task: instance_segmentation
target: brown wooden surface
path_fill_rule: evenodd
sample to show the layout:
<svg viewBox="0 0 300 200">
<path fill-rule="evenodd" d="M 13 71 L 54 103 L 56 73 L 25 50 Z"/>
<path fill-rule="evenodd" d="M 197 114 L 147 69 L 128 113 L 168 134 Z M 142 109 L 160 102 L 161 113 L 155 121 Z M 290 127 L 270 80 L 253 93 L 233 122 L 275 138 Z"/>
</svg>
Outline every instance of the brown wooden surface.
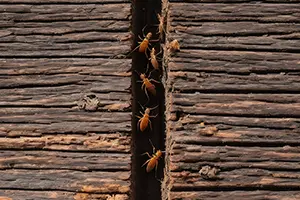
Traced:
<svg viewBox="0 0 300 200">
<path fill-rule="evenodd" d="M 123 200 L 128 199 L 130 187 L 130 149 L 131 115 L 130 73 L 131 59 L 116 59 L 130 50 L 130 41 L 123 39 L 129 36 L 130 16 L 130 10 L 131 4 L 127 1 L 81 1 L 60 0 L 50 1 L 32 1 L 20 0 L 18 1 L 0 1 L 0 94 L 0 199 L 27 200 L 37 200 L 58 199 L 67 200 L 116 199 Z"/>
<path fill-rule="evenodd" d="M 300 82 L 300 65 L 299 18 L 300 8 L 296 1 L 267 1 L 252 3 L 240 0 L 231 5 L 226 1 L 170 1 L 167 40 L 177 39 L 181 47 L 181 51 L 172 55 L 168 60 L 167 101 L 167 142 L 166 171 L 168 175 L 164 183 L 164 199 L 232 199 L 239 200 L 243 199 L 254 200 L 266 199 L 279 200 L 285 199 L 295 200 L 300 198 L 300 185 L 299 166 L 300 104 L 299 100 Z"/>
</svg>

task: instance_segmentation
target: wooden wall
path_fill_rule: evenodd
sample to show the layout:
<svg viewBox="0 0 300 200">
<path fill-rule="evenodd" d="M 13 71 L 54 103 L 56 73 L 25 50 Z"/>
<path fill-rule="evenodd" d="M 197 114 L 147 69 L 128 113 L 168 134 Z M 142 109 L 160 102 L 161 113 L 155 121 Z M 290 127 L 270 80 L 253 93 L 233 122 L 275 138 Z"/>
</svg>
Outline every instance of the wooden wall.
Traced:
<svg viewBox="0 0 300 200">
<path fill-rule="evenodd" d="M 167 124 L 167 137 L 168 145 L 167 169 L 168 179 L 165 184 L 165 198 L 172 199 L 185 199 L 222 200 L 226 199 L 239 200 L 261 200 L 265 199 L 280 200 L 293 200 L 300 199 L 300 146 L 300 10 L 299 1 L 276 0 L 272 1 L 250 1 L 242 0 L 232 1 L 220 0 L 216 1 L 204 0 L 185 1 L 177 0 L 170 0 L 169 8 L 168 40 L 177 39 L 181 46 L 181 51 L 170 58 L 168 63 Z"/>
<path fill-rule="evenodd" d="M 129 51 L 131 44 L 126 38 L 129 34 L 131 5 L 129 1 L 104 0 L 0 0 L 0 151 L 0 199 L 27 200 L 44 200 L 53 199 L 70 200 L 113 199 L 128 199 L 130 184 L 130 135 L 131 131 L 130 84 L 131 73 L 127 72 L 131 66 L 131 59 L 118 59 L 119 55 Z"/>
</svg>

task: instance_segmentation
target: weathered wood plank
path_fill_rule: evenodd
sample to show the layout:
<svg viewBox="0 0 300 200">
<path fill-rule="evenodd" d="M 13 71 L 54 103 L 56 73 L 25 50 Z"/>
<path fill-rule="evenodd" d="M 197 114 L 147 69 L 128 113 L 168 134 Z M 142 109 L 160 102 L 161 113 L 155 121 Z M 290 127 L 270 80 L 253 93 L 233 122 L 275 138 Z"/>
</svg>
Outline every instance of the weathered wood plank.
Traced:
<svg viewBox="0 0 300 200">
<path fill-rule="evenodd" d="M 77 152 L 81 151 L 86 152 L 90 152 L 94 151 L 99 152 L 109 152 L 126 153 L 130 152 L 130 136 L 120 133 L 111 133 L 103 134 L 89 133 L 85 135 L 81 134 L 63 134 L 53 131 L 54 134 L 50 135 L 42 135 L 37 130 L 37 133 L 25 127 L 20 128 L 12 128 L 7 135 L 14 138 L 0 138 L 0 149 L 11 150 L 37 150 L 72 151 Z M 34 134 L 41 137 L 32 137 Z M 31 125 L 30 128 L 33 129 L 36 127 Z M 43 131 L 48 131 L 45 127 Z M 4 133 L 6 132 L 4 124 Z M 101 128 L 98 128 L 98 131 L 101 131 Z M 17 136 L 22 136 L 18 139 Z M 2 129 L 0 133 L 3 133 Z M 63 123 L 61 126 L 65 125 Z M 11 127 L 11 124 L 8 125 Z M 15 125 L 19 127 L 21 126 Z"/>
<path fill-rule="evenodd" d="M 229 4 L 219 3 L 176 3 L 170 4 L 170 10 L 172 10 L 170 17 L 175 21 L 236 21 L 247 21 L 270 22 L 300 22 L 300 16 L 299 12 L 300 8 L 299 4 L 295 3 L 293 4 L 287 3 L 291 1 L 284 1 L 286 2 L 281 4 L 259 3 L 245 3 L 233 3 Z"/>
<path fill-rule="evenodd" d="M 68 58 L 52 59 L 42 58 L 40 59 L 0 59 L 0 75 L 30 75 L 39 74 L 37 75 L 42 75 L 49 74 L 47 75 L 64 74 L 73 74 L 96 75 L 113 76 L 130 77 L 130 73 L 125 73 L 131 69 L 131 59 L 114 59 L 92 58 L 84 58 L 86 59 L 78 58 Z"/>
<path fill-rule="evenodd" d="M 1 31 L 2 37 L 12 35 L 20 36 L 24 35 L 28 36 L 35 35 L 48 35 L 50 41 L 51 37 L 49 36 L 57 35 L 59 36 L 65 34 L 77 33 L 92 32 L 96 32 L 100 35 L 102 35 L 98 32 L 119 32 L 123 32 L 128 31 L 130 23 L 129 21 L 103 20 L 88 20 L 84 21 L 61 21 L 48 23 L 44 22 L 18 22 L 16 23 L 12 21 L 0 21 L 1 26 L 6 29 Z"/>
<path fill-rule="evenodd" d="M 299 43 L 300 34 L 294 34 L 284 35 L 284 37 L 280 36 L 258 36 L 236 37 L 232 36 L 232 37 L 217 36 L 207 37 L 191 34 L 187 34 L 184 32 L 177 32 L 179 33 L 169 35 L 171 37 L 178 40 L 181 45 L 181 48 L 198 49 L 196 48 L 207 49 L 220 49 L 225 50 L 223 49 L 233 50 L 268 51 L 279 51 L 292 52 L 296 52 L 300 51 L 300 41 Z"/>
<path fill-rule="evenodd" d="M 4 124 L 24 124 L 23 129 L 27 125 L 29 129 L 30 127 L 38 132 L 43 132 L 42 129 L 46 132 L 50 131 L 51 132 L 55 131 L 60 132 L 89 132 L 93 131 L 108 132 L 127 132 L 131 130 L 131 112 L 96 112 L 72 111 L 72 113 L 69 109 L 63 108 L 27 108 L 21 107 L 19 108 L 2 108 L 0 120 L 3 124 L 3 129 L 4 127 L 9 127 Z M 10 130 L 14 130 L 14 128 L 17 130 L 22 127 L 15 126 L 7 129 Z M 111 125 L 112 123 L 117 124 L 112 127 Z"/>
<path fill-rule="evenodd" d="M 231 116 L 220 116 L 198 115 L 194 115 L 184 114 L 179 112 L 178 114 L 174 113 L 170 113 L 168 120 L 172 123 L 171 121 L 175 121 L 176 124 L 178 120 L 178 122 L 185 126 L 200 125 L 201 121 L 205 123 L 205 125 L 214 126 L 218 127 L 220 129 L 226 130 L 226 128 L 241 127 L 257 128 L 278 129 L 285 130 L 283 129 L 289 130 L 293 130 L 299 127 L 299 118 L 265 118 L 249 117 L 245 117 L 237 116 L 239 117 Z"/>
<path fill-rule="evenodd" d="M 130 173 L 117 171 L 118 172 L 100 172 L 96 171 L 90 172 L 85 172 L 66 170 L 6 170 L 4 171 L 0 171 L 0 188 L 5 189 L 11 189 L 44 190 L 51 190 L 66 191 L 75 192 L 79 191 L 91 193 L 129 193 L 129 181 Z M 30 177 L 30 184 L 28 184 L 28 177 Z"/>
<path fill-rule="evenodd" d="M 171 0 L 170 7 L 167 40 L 177 39 L 181 47 L 181 51 L 171 55 L 168 65 L 169 72 L 166 87 L 169 92 L 167 100 L 167 138 L 166 149 L 169 153 L 166 157 L 167 176 L 165 181 L 166 199 L 247 199 L 251 200 L 266 199 L 287 199 L 299 196 L 299 164 L 299 133 L 300 127 L 299 120 L 300 114 L 299 93 L 300 89 L 299 78 L 300 65 L 299 60 L 299 9 L 298 1 L 272 0 L 250 2 L 246 0 L 229 1 L 223 0 L 214 1 L 208 0 Z M 208 166 L 214 168 L 206 172 Z M 284 190 L 294 190 L 291 194 Z"/>
<path fill-rule="evenodd" d="M 47 35 L 13 35 L 13 33 L 8 34 L 4 36 L 0 37 L 0 42 L 4 42 L 6 43 L 11 42 L 11 43 L 15 42 L 20 43 L 47 43 L 45 42 L 58 43 L 86 42 L 95 41 L 114 41 L 116 42 L 128 36 L 128 33 L 124 32 L 125 33 L 119 32 L 120 33 L 112 32 L 104 32 L 100 33 L 96 31 L 89 31 L 91 32 L 75 33 L 69 33 L 62 35 L 51 35 L 53 36 Z"/>
<path fill-rule="evenodd" d="M 0 170 L 15 169 L 22 169 L 35 170 L 39 169 L 48 170 L 62 169 L 69 170 L 87 171 L 100 170 L 105 171 L 109 170 L 122 171 L 130 171 L 130 154 L 110 153 L 84 153 L 62 152 L 36 151 L 9 151 L 0 151 L 1 156 L 0 159 Z"/>
<path fill-rule="evenodd" d="M 283 73 L 273 74 L 251 74 L 247 76 L 226 74 L 216 74 L 212 73 L 208 74 L 204 73 L 186 72 L 179 72 L 170 72 L 168 77 L 171 77 L 170 84 L 171 84 L 170 88 L 172 88 L 177 91 L 184 92 L 201 92 L 205 91 L 218 92 L 223 91 L 232 92 L 234 91 L 238 93 L 247 91 L 248 93 L 253 92 L 262 92 L 275 93 L 279 92 L 283 93 L 298 92 L 300 91 L 300 82 L 299 75 L 296 73 L 287 74 Z"/>
<path fill-rule="evenodd" d="M 130 1 L 128 0 L 0 0 L 0 3 L 13 4 L 17 3 L 28 4 L 90 4 L 99 3 L 100 5 L 102 4 L 111 3 L 109 4 L 116 3 L 121 3 L 125 2 L 130 3 Z"/>
<path fill-rule="evenodd" d="M 94 56 L 101 57 L 107 57 L 120 55 L 125 54 L 130 51 L 130 43 L 128 41 L 120 43 L 110 42 L 97 42 L 75 43 L 54 43 L 50 46 L 44 43 L 38 44 L 40 43 L 0 43 L 0 57 L 7 57 L 5 56 L 12 57 L 66 57 L 70 56 L 75 57 L 87 56 L 94 57 Z"/>
<path fill-rule="evenodd" d="M 247 3 L 251 2 L 264 3 L 293 3 L 300 2 L 299 0 L 261 0 L 257 1 L 247 0 L 170 0 L 171 3 L 183 2 L 196 3 L 229 3 L 227 4 L 236 3 Z"/>
<path fill-rule="evenodd" d="M 4 197 L 9 199 L 2 199 L 5 200 L 40 200 L 60 199 L 67 200 L 126 200 L 130 197 L 126 194 L 95 194 L 79 192 L 73 192 L 51 191 L 36 191 L 14 190 L 0 190 L 0 197 L 4 198 Z"/>
<path fill-rule="evenodd" d="M 0 20 L 13 20 L 14 22 L 23 21 L 64 21 L 68 20 L 72 21 L 81 20 L 104 20 L 102 19 L 111 20 L 123 20 L 128 19 L 130 12 L 130 4 L 126 3 L 121 3 L 119 4 L 104 4 L 100 6 L 96 4 L 83 4 L 79 5 L 73 4 L 66 4 L 63 6 L 59 4 L 47 4 L 43 5 L 33 4 L 5 4 L 0 6 Z"/>
<path fill-rule="evenodd" d="M 263 189 L 274 188 L 283 189 L 287 188 L 296 190 L 300 190 L 299 178 L 300 178 L 298 174 L 294 172 L 284 171 L 277 171 L 258 169 L 246 169 L 236 169 L 228 171 L 221 171 L 218 176 L 217 181 L 209 181 L 202 178 L 198 172 L 191 172 L 187 177 L 183 177 L 181 172 L 175 172 L 171 173 L 170 180 L 173 184 L 172 190 L 179 191 L 191 189 L 196 190 L 202 190 L 216 188 L 222 189 L 229 188 L 243 189 L 248 188 Z"/>
<path fill-rule="evenodd" d="M 210 200 L 222 200 L 226 199 L 239 200 L 243 199 L 260 200 L 264 199 L 269 200 L 295 200 L 300 198 L 300 191 L 272 191 L 262 190 L 258 190 L 256 191 L 201 191 L 195 192 L 197 191 L 185 192 L 172 192 L 170 195 L 170 199 L 175 200 L 201 199 Z"/>
<path fill-rule="evenodd" d="M 201 167 L 207 165 L 216 167 L 222 171 L 228 171 L 238 169 L 251 169 L 280 170 L 293 170 L 295 171 L 300 169 L 300 165 L 295 163 L 299 163 L 300 158 L 299 154 L 300 148 L 287 146 L 281 147 L 249 147 L 217 146 L 219 147 L 211 146 L 205 146 L 186 144 L 180 141 L 175 141 L 172 147 L 172 153 L 170 170 L 175 172 L 186 171 L 190 171 L 192 172 L 199 171 Z"/>
<path fill-rule="evenodd" d="M 81 91 L 89 93 L 88 91 L 88 87 L 77 87 L 73 90 L 73 86 L 65 87 L 65 90 L 60 90 L 61 87 L 55 87 L 49 87 L 43 90 L 45 94 L 34 95 L 34 98 L 30 95 L 35 92 L 39 92 L 43 88 L 37 89 L 31 89 L 33 90 L 27 88 L 23 89 L 16 89 L 13 94 L 10 89 L 6 89 L 0 90 L 2 94 L 0 97 L 0 106 L 13 107 L 17 106 L 32 107 L 77 107 L 80 101 L 80 99 L 84 98 L 84 95 L 80 93 L 74 93 L 78 90 L 83 89 Z M 105 111 L 129 111 L 131 107 L 130 97 L 127 93 L 117 92 L 111 92 L 109 93 L 100 93 L 96 94 L 96 95 L 100 102 L 100 104 L 97 110 Z M 57 88 L 57 92 L 53 91 Z"/>
<path fill-rule="evenodd" d="M 171 62 L 168 65 L 170 71 L 182 71 L 216 73 L 239 73 L 243 74 L 258 73 L 271 73 L 290 72 L 288 71 L 296 72 L 300 72 L 300 66 L 298 54 L 286 53 L 268 52 L 234 51 L 227 51 L 205 50 L 183 50 L 174 57 L 169 58 Z"/>
<path fill-rule="evenodd" d="M 89 85 L 90 91 L 95 92 L 124 92 L 124 91 L 128 92 L 129 85 L 130 81 L 129 77 L 104 76 L 97 75 L 97 74 L 89 76 L 90 75 L 82 73 L 80 74 L 57 74 L 51 75 L 44 74 L 46 75 L 20 76 L 0 76 L 0 89 L 20 88 L 29 87 L 43 87 L 71 85 L 75 86 L 78 85 Z M 125 75 L 130 75 L 129 73 Z"/>
<path fill-rule="evenodd" d="M 191 22 L 175 21 L 171 21 L 171 26 L 175 31 L 184 32 L 191 35 L 212 36 L 218 35 L 227 36 L 243 36 L 262 35 L 269 34 L 267 35 L 280 34 L 287 34 L 296 33 L 300 31 L 300 24 L 294 23 L 270 23 L 248 22 Z"/>
<path fill-rule="evenodd" d="M 180 111 L 189 114 L 225 115 L 242 116 L 250 116 L 273 117 L 279 117 L 283 116 L 296 117 L 300 117 L 300 102 L 294 99 L 299 98 L 299 95 L 277 95 L 267 94 L 265 95 L 261 94 L 256 96 L 256 94 L 245 94 L 241 95 L 231 94 L 204 94 L 197 93 L 193 94 L 175 95 L 172 99 L 172 103 L 173 105 L 170 110 L 172 112 Z M 201 99 L 201 102 L 198 100 Z"/>
</svg>

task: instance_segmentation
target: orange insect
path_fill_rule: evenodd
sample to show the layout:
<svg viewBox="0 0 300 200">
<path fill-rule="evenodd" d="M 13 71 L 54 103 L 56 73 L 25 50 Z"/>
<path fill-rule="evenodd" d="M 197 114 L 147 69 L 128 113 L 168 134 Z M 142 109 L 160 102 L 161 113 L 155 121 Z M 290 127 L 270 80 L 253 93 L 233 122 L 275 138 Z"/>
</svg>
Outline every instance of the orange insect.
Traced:
<svg viewBox="0 0 300 200">
<path fill-rule="evenodd" d="M 147 91 L 148 91 L 154 96 L 156 96 L 156 90 L 155 85 L 150 82 L 152 81 L 158 83 L 159 83 L 159 82 L 153 79 L 148 79 L 145 74 L 143 74 L 143 73 L 139 75 L 141 80 L 143 81 L 139 81 L 137 82 L 141 82 L 143 83 L 141 88 L 143 89 L 141 90 L 144 90 L 146 95 L 148 99 L 149 102 L 149 96 Z M 150 72 L 150 74 L 149 77 L 151 74 Z"/>
<path fill-rule="evenodd" d="M 157 117 L 157 115 L 155 116 L 150 116 L 150 111 L 158 107 L 158 105 L 155 107 L 151 108 L 147 108 L 145 109 L 145 113 L 140 112 L 142 115 L 142 117 L 138 116 L 135 116 L 139 118 L 138 124 L 137 124 L 139 128 L 142 132 L 148 127 L 148 123 L 149 124 L 152 131 L 152 127 L 151 122 L 149 118 L 152 117 Z"/>
<path fill-rule="evenodd" d="M 140 37 L 138 38 L 142 39 L 142 42 L 139 42 L 139 52 L 144 53 L 146 53 L 146 49 L 148 49 L 150 38 L 151 40 L 152 34 L 150 31 L 149 34 L 148 32 L 144 39 L 140 38 Z"/>
<path fill-rule="evenodd" d="M 139 44 L 138 46 L 127 55 L 128 56 L 132 53 L 138 48 L 139 49 L 138 51 L 142 53 L 146 53 L 145 54 L 148 59 L 148 56 L 146 52 L 147 49 L 149 49 L 150 39 L 151 39 L 152 35 L 151 31 L 150 33 L 149 31 L 145 37 L 144 33 L 144 29 L 145 29 L 147 25 L 143 28 L 142 32 L 144 37 L 145 38 L 140 38 L 142 37 L 138 36 L 141 41 L 142 39 L 142 42 L 138 42 Z M 150 40 L 152 41 L 159 41 L 157 40 Z"/>
<path fill-rule="evenodd" d="M 155 70 L 159 70 L 159 65 L 158 60 L 156 56 L 160 54 L 162 52 L 157 53 L 159 54 L 154 54 L 156 53 L 155 48 L 152 48 L 151 52 L 150 53 L 150 57 L 149 59 L 152 65 Z"/>
<path fill-rule="evenodd" d="M 152 156 L 147 152 L 142 155 L 148 155 L 149 159 L 142 165 L 142 167 L 147 164 L 146 171 L 147 172 L 149 172 L 153 170 L 155 166 L 155 177 L 156 175 L 158 165 L 158 161 L 162 156 L 163 152 L 161 150 L 157 150 L 155 153 L 155 148 L 152 143 L 151 140 L 149 140 L 153 148 L 153 152 Z"/>
</svg>

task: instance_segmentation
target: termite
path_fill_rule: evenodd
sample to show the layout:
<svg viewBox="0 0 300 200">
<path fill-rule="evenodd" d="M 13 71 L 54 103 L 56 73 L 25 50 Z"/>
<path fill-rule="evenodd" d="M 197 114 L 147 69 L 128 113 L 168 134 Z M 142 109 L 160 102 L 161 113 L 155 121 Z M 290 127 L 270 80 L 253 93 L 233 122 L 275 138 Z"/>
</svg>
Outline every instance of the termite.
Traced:
<svg viewBox="0 0 300 200">
<path fill-rule="evenodd" d="M 157 14 L 158 22 L 159 20 L 158 28 L 158 32 L 156 33 L 159 33 L 159 38 L 162 39 L 163 35 L 164 31 L 165 33 L 164 24 L 165 18 L 159 14 Z"/>
<path fill-rule="evenodd" d="M 149 59 L 152 65 L 155 70 L 159 70 L 159 65 L 158 60 L 156 56 L 160 54 L 162 52 L 160 51 L 159 53 L 155 54 L 156 53 L 155 48 L 152 48 L 151 52 L 150 53 L 150 57 Z"/>
<path fill-rule="evenodd" d="M 144 112 L 146 113 L 139 112 L 142 116 L 143 117 L 137 116 L 135 116 L 139 118 L 138 124 L 137 124 L 139 129 L 143 132 L 148 126 L 148 124 L 150 125 L 150 129 L 152 130 L 152 126 L 151 124 L 150 117 L 157 117 L 157 115 L 153 116 L 150 116 L 150 111 L 158 107 L 158 105 L 152 108 L 146 108 Z M 144 109 L 142 105 L 140 104 L 142 107 Z"/>
<path fill-rule="evenodd" d="M 145 38 L 141 38 L 138 34 L 139 39 L 143 41 L 139 42 L 138 41 L 139 45 L 126 56 L 128 56 L 132 53 L 137 49 L 139 49 L 138 51 L 142 53 L 146 53 L 145 54 L 148 59 L 148 56 L 146 52 L 147 49 L 149 49 L 150 39 L 151 39 L 152 35 L 151 31 L 150 33 L 149 31 L 145 37 L 144 33 L 144 29 L 145 29 L 147 25 L 142 29 L 143 37 Z M 157 40 L 150 40 L 152 41 L 159 41 Z"/>
<path fill-rule="evenodd" d="M 142 165 L 142 167 L 147 164 L 146 171 L 148 173 L 154 169 L 155 166 L 155 176 L 156 176 L 158 164 L 158 160 L 162 157 L 163 152 L 161 150 L 157 150 L 155 153 L 155 148 L 152 143 L 151 140 L 149 140 L 151 144 L 153 149 L 153 153 L 151 157 L 148 152 L 146 152 L 142 155 L 148 155 L 149 159 Z"/>
<path fill-rule="evenodd" d="M 170 51 L 173 52 L 180 51 L 180 47 L 179 43 L 177 39 L 173 40 L 172 42 L 170 42 L 168 46 Z"/>
<path fill-rule="evenodd" d="M 137 82 L 141 82 L 143 83 L 141 87 L 142 90 L 144 90 L 148 100 L 149 102 L 149 96 L 147 90 L 154 96 L 156 96 L 156 90 L 155 86 L 151 81 L 158 83 L 159 83 L 159 82 L 153 79 L 148 79 L 145 74 L 143 74 L 143 73 L 139 75 L 141 80 L 143 81 L 139 81 Z M 149 76 L 150 78 L 151 73 L 151 71 Z"/>
</svg>

